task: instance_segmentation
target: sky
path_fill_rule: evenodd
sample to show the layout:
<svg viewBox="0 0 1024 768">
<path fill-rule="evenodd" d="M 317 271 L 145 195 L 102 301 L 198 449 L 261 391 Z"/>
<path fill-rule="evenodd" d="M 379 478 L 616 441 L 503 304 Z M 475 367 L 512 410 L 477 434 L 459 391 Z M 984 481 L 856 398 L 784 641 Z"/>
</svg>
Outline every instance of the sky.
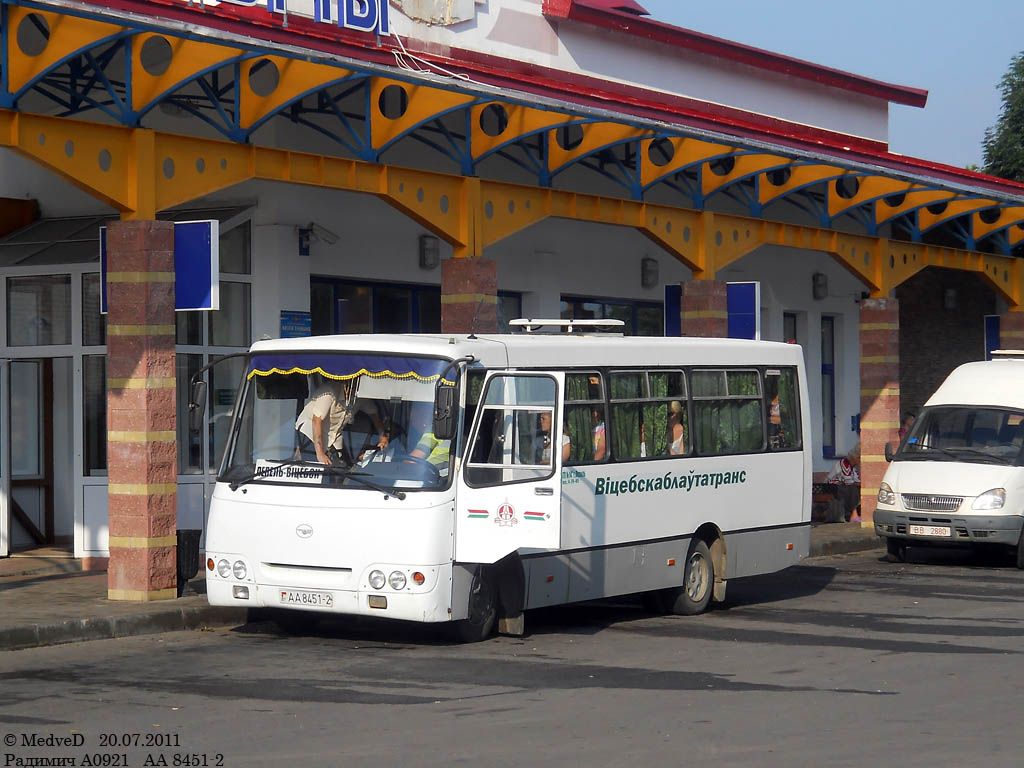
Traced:
<svg viewBox="0 0 1024 768">
<path fill-rule="evenodd" d="M 1010 65 L 1011 57 L 1024 50 L 1024 0 L 858 0 L 854 3 L 837 0 L 778 0 L 774 3 L 761 0 L 637 0 L 656 20 L 887 82 L 924 89 L 930 93 L 925 108 L 890 105 L 890 151 L 961 167 L 981 163 L 984 131 L 998 120 L 1001 102 L 997 84 Z"/>
</svg>

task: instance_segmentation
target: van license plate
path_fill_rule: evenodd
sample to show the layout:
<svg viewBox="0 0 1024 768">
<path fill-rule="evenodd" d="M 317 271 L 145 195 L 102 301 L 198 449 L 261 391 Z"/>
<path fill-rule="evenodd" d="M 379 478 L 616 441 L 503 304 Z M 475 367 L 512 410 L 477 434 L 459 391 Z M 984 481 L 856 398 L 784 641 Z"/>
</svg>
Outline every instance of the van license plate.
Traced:
<svg viewBox="0 0 1024 768">
<path fill-rule="evenodd" d="M 949 537 L 951 533 L 950 527 L 940 526 L 909 525 L 909 533 L 913 535 L 943 537 Z"/>
<path fill-rule="evenodd" d="M 280 603 L 289 605 L 323 607 L 329 608 L 333 607 L 333 595 L 329 593 L 316 592 L 281 590 L 280 595 Z"/>
</svg>

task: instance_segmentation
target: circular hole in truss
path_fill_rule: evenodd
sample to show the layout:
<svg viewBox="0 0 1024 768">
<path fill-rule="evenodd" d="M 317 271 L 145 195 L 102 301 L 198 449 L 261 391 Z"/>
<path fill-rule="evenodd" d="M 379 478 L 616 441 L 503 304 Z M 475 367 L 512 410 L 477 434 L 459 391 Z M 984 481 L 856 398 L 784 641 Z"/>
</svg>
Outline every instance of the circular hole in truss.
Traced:
<svg viewBox="0 0 1024 768">
<path fill-rule="evenodd" d="M 447 214 L 449 210 L 450 204 L 449 199 L 447 195 L 442 195 L 440 199 L 440 209 L 443 214 Z"/>
<path fill-rule="evenodd" d="M 723 241 L 723 236 L 721 231 L 717 231 L 715 236 L 715 240 L 716 246 L 721 246 Z"/>
<path fill-rule="evenodd" d="M 527 210 L 531 209 L 531 203 L 530 199 L 527 199 L 525 202 L 525 206 Z"/>
<path fill-rule="evenodd" d="M 895 259 L 893 255 L 890 255 L 890 268 L 894 268 L 895 264 Z"/>
<path fill-rule="evenodd" d="M 255 62 L 248 73 L 248 82 L 251 89 L 257 96 L 266 97 L 273 93 L 278 86 L 280 79 L 280 73 L 276 64 L 268 58 L 264 58 Z"/>
<path fill-rule="evenodd" d="M 903 255 L 903 264 L 906 265 L 908 260 L 907 254 L 905 252 Z"/>
<path fill-rule="evenodd" d="M 730 155 L 715 159 L 709 162 L 708 166 L 712 173 L 717 176 L 726 176 L 734 170 L 735 166 L 735 158 Z"/>
<path fill-rule="evenodd" d="M 1003 277 L 1004 282 L 1008 282 L 1008 271 L 1004 270 Z"/>
<path fill-rule="evenodd" d="M 514 214 L 515 210 L 515 202 L 511 199 L 508 203 L 508 210 L 510 214 Z"/>
<path fill-rule="evenodd" d="M 399 184 L 399 192 L 404 194 L 405 188 L 404 182 L 403 182 Z"/>
<path fill-rule="evenodd" d="M 583 126 L 578 124 L 570 124 L 556 129 L 556 141 L 561 148 L 566 151 L 570 151 L 576 148 L 582 144 L 584 135 Z"/>
<path fill-rule="evenodd" d="M 75 147 L 74 142 L 70 140 L 65 142 L 64 149 L 65 155 L 69 158 L 74 157 Z"/>
<path fill-rule="evenodd" d="M 659 138 L 652 141 L 648 148 L 648 158 L 652 164 L 658 167 L 663 167 L 668 165 L 674 158 L 675 148 L 671 141 L 666 138 Z"/>
<path fill-rule="evenodd" d="M 738 230 L 734 230 L 733 233 L 733 238 L 734 242 L 738 242 L 739 236 Z"/>
<path fill-rule="evenodd" d="M 27 56 L 34 57 L 40 55 L 48 45 L 50 37 L 50 30 L 48 22 L 42 15 L 35 13 L 29 13 L 18 25 L 16 36 L 17 44 L 22 53 Z"/>
<path fill-rule="evenodd" d="M 947 202 L 941 202 L 935 203 L 925 206 L 927 210 L 934 215 L 939 215 L 945 212 L 947 206 Z"/>
<path fill-rule="evenodd" d="M 175 171 L 175 165 L 173 159 L 169 157 L 164 159 L 162 166 L 163 173 L 166 178 L 169 179 L 173 178 Z"/>
<path fill-rule="evenodd" d="M 170 66 L 173 53 L 170 43 L 164 36 L 154 35 L 145 40 L 140 51 L 140 63 L 144 71 L 151 76 L 158 77 L 166 73 Z"/>
<path fill-rule="evenodd" d="M 227 166 L 227 162 L 226 158 L 221 158 L 220 161 L 220 166 L 222 170 L 226 170 Z"/>
<path fill-rule="evenodd" d="M 1003 209 L 993 207 L 985 209 L 979 212 L 979 217 L 985 224 L 992 224 L 999 220 Z"/>
<path fill-rule="evenodd" d="M 508 113 L 505 107 L 500 104 L 488 104 L 481 112 L 479 119 L 479 124 L 482 131 L 487 135 L 493 137 L 497 137 L 504 133 L 507 128 L 509 120 Z"/>
<path fill-rule="evenodd" d="M 684 242 L 688 242 L 690 238 L 690 231 L 689 227 L 684 227 L 683 234 L 683 236 Z"/>
<path fill-rule="evenodd" d="M 110 152 L 103 148 L 98 155 L 98 165 L 103 172 L 107 172 L 110 170 L 112 163 L 112 157 Z"/>
<path fill-rule="evenodd" d="M 866 266 L 870 264 L 870 253 L 869 251 L 865 251 L 864 258 L 864 262 Z"/>
<path fill-rule="evenodd" d="M 766 173 L 766 178 L 769 184 L 777 187 L 782 186 L 788 182 L 791 176 L 791 169 L 787 167 L 771 170 Z"/>
<path fill-rule="evenodd" d="M 485 215 L 487 219 L 493 219 L 494 211 L 494 206 L 492 201 L 487 201 L 485 205 Z"/>
<path fill-rule="evenodd" d="M 851 176 L 845 176 L 835 180 L 835 189 L 836 193 L 840 198 L 847 199 L 853 198 L 857 193 L 859 189 L 860 183 L 859 179 Z"/>
<path fill-rule="evenodd" d="M 42 133 L 40 133 L 38 137 L 38 142 L 40 146 L 41 146 L 45 145 L 46 141 L 46 135 Z"/>
<path fill-rule="evenodd" d="M 408 106 L 408 95 L 406 90 L 402 86 L 396 85 L 389 85 L 382 90 L 378 99 L 378 107 L 381 115 L 388 119 L 394 120 L 400 118 L 406 113 Z"/>
<path fill-rule="evenodd" d="M 424 200 L 425 194 L 422 187 L 417 189 L 416 196 L 417 202 L 422 203 Z"/>
<path fill-rule="evenodd" d="M 667 221 L 665 225 L 666 231 L 666 233 L 671 234 L 672 228 L 672 223 L 671 221 Z"/>
<path fill-rule="evenodd" d="M 205 172 L 205 159 L 201 157 L 196 159 L 196 163 L 195 164 L 197 173 L 201 174 Z"/>
<path fill-rule="evenodd" d="M 905 194 L 903 193 L 889 195 L 883 198 L 884 203 L 888 206 L 894 208 L 900 206 L 905 202 Z"/>
</svg>

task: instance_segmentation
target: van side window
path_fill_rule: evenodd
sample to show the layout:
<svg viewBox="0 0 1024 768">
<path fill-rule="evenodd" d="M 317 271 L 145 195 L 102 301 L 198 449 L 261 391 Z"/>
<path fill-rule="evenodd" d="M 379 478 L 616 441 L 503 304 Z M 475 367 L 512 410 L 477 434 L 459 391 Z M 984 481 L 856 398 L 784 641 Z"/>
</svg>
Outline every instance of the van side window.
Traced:
<svg viewBox="0 0 1024 768">
<path fill-rule="evenodd" d="M 681 371 L 659 371 L 655 372 L 614 372 L 610 374 L 611 419 L 610 423 L 612 454 L 616 459 L 630 459 L 687 454 L 688 450 L 688 415 L 686 405 L 685 379 Z"/>
<path fill-rule="evenodd" d="M 716 455 L 760 451 L 764 446 L 763 414 L 759 373 L 754 370 L 698 370 L 691 372 L 692 393 L 694 408 L 694 446 L 701 455 Z"/>
<path fill-rule="evenodd" d="M 768 421 L 768 447 L 774 451 L 801 449 L 802 441 L 800 426 L 799 400 L 796 370 L 792 368 L 765 369 L 764 387 Z"/>
<path fill-rule="evenodd" d="M 481 397 L 486 374 L 485 370 L 469 370 L 466 376 L 466 392 L 464 416 L 462 428 L 462 447 L 464 447 L 469 435 Z"/>
<path fill-rule="evenodd" d="M 601 375 L 596 372 L 575 372 L 566 374 L 565 395 L 564 431 L 570 438 L 570 451 L 567 465 L 591 462 L 605 459 L 608 453 L 607 444 L 605 406 Z"/>
</svg>

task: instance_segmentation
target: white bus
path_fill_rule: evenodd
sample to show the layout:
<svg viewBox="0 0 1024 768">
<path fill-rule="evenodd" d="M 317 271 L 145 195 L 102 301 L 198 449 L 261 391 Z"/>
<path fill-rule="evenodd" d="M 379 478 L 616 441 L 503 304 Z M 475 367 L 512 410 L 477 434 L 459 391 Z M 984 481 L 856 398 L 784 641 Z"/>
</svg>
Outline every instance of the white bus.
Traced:
<svg viewBox="0 0 1024 768">
<path fill-rule="evenodd" d="M 253 344 L 211 506 L 206 538 L 208 598 L 211 604 L 272 608 L 284 628 L 330 614 L 377 616 L 421 622 L 453 622 L 460 640 L 481 640 L 494 630 L 522 634 L 523 610 L 640 592 L 649 610 L 694 615 L 725 595 L 726 579 L 773 572 L 799 562 L 809 551 L 811 467 L 807 388 L 800 346 L 777 343 L 691 338 L 628 338 L 605 334 L 529 333 L 508 335 L 359 335 L 264 341 Z M 333 391 L 335 422 L 323 415 L 318 429 L 310 430 L 310 402 Z M 334 441 L 326 461 L 311 438 Z M 206 397 L 200 382 L 194 403 Z"/>
</svg>

